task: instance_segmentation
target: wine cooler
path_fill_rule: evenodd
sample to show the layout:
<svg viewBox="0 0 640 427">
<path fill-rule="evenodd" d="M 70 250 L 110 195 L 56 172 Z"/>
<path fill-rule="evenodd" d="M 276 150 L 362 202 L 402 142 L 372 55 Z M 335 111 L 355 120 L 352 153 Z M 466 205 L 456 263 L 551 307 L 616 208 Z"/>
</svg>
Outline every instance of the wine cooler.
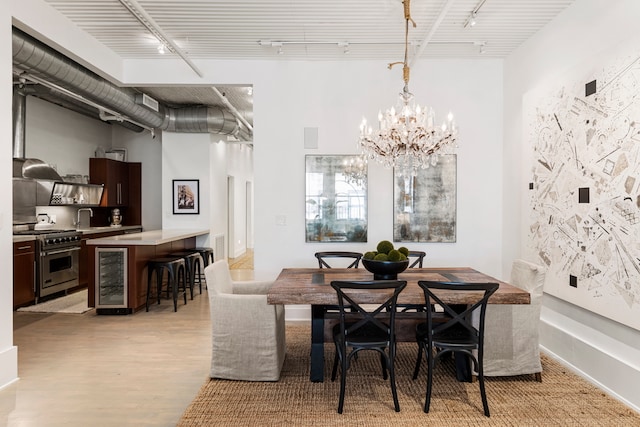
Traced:
<svg viewBox="0 0 640 427">
<path fill-rule="evenodd" d="M 131 310 L 127 308 L 127 296 L 128 292 L 127 279 L 127 248 L 101 248 L 96 248 L 95 272 L 96 276 L 95 285 L 96 283 L 95 306 L 97 314 L 130 314 Z"/>
</svg>

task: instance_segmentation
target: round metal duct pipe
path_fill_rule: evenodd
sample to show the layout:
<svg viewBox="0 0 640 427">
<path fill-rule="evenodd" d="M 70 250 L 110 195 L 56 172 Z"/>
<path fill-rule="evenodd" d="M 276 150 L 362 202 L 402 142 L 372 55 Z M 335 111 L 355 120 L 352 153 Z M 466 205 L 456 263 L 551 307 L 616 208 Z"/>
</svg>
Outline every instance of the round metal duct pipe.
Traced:
<svg viewBox="0 0 640 427">
<path fill-rule="evenodd" d="M 175 132 L 210 133 L 239 136 L 241 126 L 236 117 L 225 109 L 207 106 L 175 109 L 160 105 L 159 113 L 136 103 L 137 92 L 131 89 L 118 87 L 19 30 L 13 28 L 13 68 L 21 70 L 66 89 L 89 100 L 109 108 L 147 127 Z M 246 131 L 241 136 L 250 137 Z"/>
</svg>

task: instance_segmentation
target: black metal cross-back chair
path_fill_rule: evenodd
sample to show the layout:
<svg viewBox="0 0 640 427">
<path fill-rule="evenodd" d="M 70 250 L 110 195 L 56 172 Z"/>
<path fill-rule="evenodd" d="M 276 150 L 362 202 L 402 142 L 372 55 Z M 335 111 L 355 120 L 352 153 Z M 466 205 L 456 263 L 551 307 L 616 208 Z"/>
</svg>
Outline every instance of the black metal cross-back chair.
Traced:
<svg viewBox="0 0 640 427">
<path fill-rule="evenodd" d="M 485 391 L 483 371 L 484 329 L 486 307 L 488 299 L 500 286 L 496 283 L 463 283 L 453 282 L 419 281 L 418 283 L 424 292 L 427 306 L 438 303 L 444 310 L 444 322 L 440 316 L 436 322 L 434 313 L 430 310 L 426 310 L 426 323 L 421 323 L 416 326 L 416 336 L 419 346 L 419 351 L 413 375 L 413 380 L 417 378 L 423 351 L 427 353 L 428 371 L 426 397 L 424 407 L 424 412 L 429 412 L 433 381 L 433 373 L 436 360 L 447 354 L 458 352 L 465 354 L 472 363 L 478 375 L 478 379 L 485 416 L 489 417 L 490 413 Z M 472 303 L 461 309 L 459 304 L 448 304 L 438 297 L 438 291 L 451 291 L 464 292 L 476 297 Z M 473 326 L 472 311 L 480 309 L 477 328 Z M 477 350 L 477 357 L 473 355 L 473 350 Z"/>
<path fill-rule="evenodd" d="M 317 259 L 319 264 L 319 268 L 333 268 L 327 261 L 327 259 L 334 258 L 350 258 L 354 260 L 346 268 L 358 268 L 361 259 L 364 254 L 356 252 L 338 251 L 326 251 L 324 252 L 316 252 L 315 255 Z"/>
<path fill-rule="evenodd" d="M 341 377 L 338 413 L 343 412 L 347 373 L 351 359 L 363 350 L 372 350 L 379 353 L 384 379 L 389 378 L 394 404 L 394 408 L 396 412 L 400 411 L 396 388 L 394 363 L 396 350 L 395 335 L 395 319 L 397 299 L 399 294 L 406 287 L 406 281 L 372 281 L 360 282 L 334 281 L 330 284 L 337 292 L 340 314 L 340 323 L 333 328 L 333 335 L 336 351 L 332 372 L 332 382 L 336 379 L 338 364 L 341 369 Z M 385 300 L 381 303 L 371 303 L 371 293 L 383 293 Z M 362 297 L 362 292 L 366 292 L 366 297 Z"/>
<path fill-rule="evenodd" d="M 408 256 L 410 260 L 409 268 L 423 268 L 423 261 L 426 255 L 426 252 L 420 251 L 409 251 Z M 421 312 L 425 310 L 427 306 L 420 304 L 398 304 L 398 310 L 403 312 L 414 311 Z"/>
<path fill-rule="evenodd" d="M 410 249 L 408 256 L 410 260 L 410 264 L 408 268 L 423 268 L 423 262 L 426 255 L 426 252 L 420 251 L 411 251 Z"/>
</svg>

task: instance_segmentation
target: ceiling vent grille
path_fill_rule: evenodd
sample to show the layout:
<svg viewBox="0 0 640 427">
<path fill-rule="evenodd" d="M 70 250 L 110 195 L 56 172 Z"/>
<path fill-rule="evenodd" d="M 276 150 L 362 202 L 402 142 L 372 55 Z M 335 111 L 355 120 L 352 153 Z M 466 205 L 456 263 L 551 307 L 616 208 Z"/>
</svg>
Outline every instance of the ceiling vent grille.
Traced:
<svg viewBox="0 0 640 427">
<path fill-rule="evenodd" d="M 136 103 L 143 105 L 154 111 L 159 112 L 159 102 L 146 94 L 136 95 Z"/>
</svg>

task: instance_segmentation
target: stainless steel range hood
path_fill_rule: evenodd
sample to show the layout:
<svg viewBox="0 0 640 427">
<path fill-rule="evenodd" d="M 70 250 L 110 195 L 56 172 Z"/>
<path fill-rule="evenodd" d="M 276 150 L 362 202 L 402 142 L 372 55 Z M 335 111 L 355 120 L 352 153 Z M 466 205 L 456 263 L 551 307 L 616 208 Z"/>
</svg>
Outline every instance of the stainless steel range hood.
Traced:
<svg viewBox="0 0 640 427">
<path fill-rule="evenodd" d="M 25 117 L 26 97 L 18 86 L 14 89 L 13 106 L 13 181 L 13 225 L 30 224 L 36 223 L 36 206 L 58 205 L 89 206 L 98 206 L 103 192 L 103 187 L 98 185 L 71 183 L 64 183 L 63 179 L 53 167 L 40 159 L 30 158 L 25 158 Z"/>
<path fill-rule="evenodd" d="M 33 158 L 19 158 L 13 157 L 13 178 L 19 178 L 39 180 L 59 181 L 63 180 L 54 168 L 45 162 L 41 160 Z"/>
<path fill-rule="evenodd" d="M 38 159 L 29 159 L 25 158 L 25 125 L 26 103 L 26 97 L 19 87 L 14 87 L 13 98 L 13 177 L 17 178 L 50 180 L 55 181 L 62 181 L 62 179 L 55 169 L 45 162 Z"/>
</svg>

